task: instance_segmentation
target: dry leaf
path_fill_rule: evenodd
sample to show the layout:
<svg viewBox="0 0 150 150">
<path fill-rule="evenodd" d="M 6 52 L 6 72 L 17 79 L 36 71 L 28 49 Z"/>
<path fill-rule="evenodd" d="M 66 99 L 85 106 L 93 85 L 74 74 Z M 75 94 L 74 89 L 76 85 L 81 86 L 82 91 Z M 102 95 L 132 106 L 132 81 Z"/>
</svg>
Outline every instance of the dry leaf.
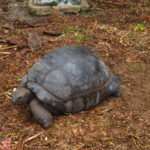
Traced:
<svg viewBox="0 0 150 150">
<path fill-rule="evenodd" d="M 72 128 L 72 131 L 75 135 L 78 131 L 78 129 L 76 128 Z"/>
<path fill-rule="evenodd" d="M 5 33 L 9 33 L 9 30 L 5 29 L 3 29 L 4 34 Z"/>
<path fill-rule="evenodd" d="M 107 53 L 104 55 L 109 56 L 109 54 Z"/>
<path fill-rule="evenodd" d="M 84 130 L 83 132 L 82 128 L 79 129 L 80 135 L 84 135 Z"/>
<path fill-rule="evenodd" d="M 107 136 L 106 132 L 105 131 L 101 131 L 101 135 L 106 136 Z"/>
<path fill-rule="evenodd" d="M 144 16 L 143 19 L 147 21 L 150 21 L 150 16 Z"/>
<path fill-rule="evenodd" d="M 108 143 L 111 145 L 115 144 L 111 141 Z"/>
<path fill-rule="evenodd" d="M 1 150 L 11 150 L 10 146 L 11 140 L 11 138 L 9 138 L 3 141 L 2 142 L 2 143 L 0 147 Z"/>
<path fill-rule="evenodd" d="M 96 111 L 94 110 L 89 111 L 92 113 L 90 114 L 96 114 Z"/>
<path fill-rule="evenodd" d="M 131 63 L 133 60 L 133 56 L 129 55 L 128 57 L 127 55 L 126 62 Z"/>
</svg>

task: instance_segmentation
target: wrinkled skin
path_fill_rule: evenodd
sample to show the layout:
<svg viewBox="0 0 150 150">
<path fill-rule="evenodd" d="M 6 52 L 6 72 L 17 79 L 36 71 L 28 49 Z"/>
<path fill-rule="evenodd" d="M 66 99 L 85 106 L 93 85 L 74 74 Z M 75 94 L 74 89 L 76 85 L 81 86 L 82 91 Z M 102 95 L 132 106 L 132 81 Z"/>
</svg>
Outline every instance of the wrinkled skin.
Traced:
<svg viewBox="0 0 150 150">
<path fill-rule="evenodd" d="M 34 98 L 29 102 L 29 106 L 32 116 L 33 114 L 33 117 L 42 127 L 46 129 L 50 127 L 52 123 L 53 119 L 53 117 L 51 113 L 46 109 L 44 108 L 40 102 L 40 101 L 35 98 Z"/>
<path fill-rule="evenodd" d="M 34 97 L 30 90 L 27 89 L 22 87 L 17 88 L 14 92 L 13 91 L 12 100 L 13 104 L 27 104 L 29 101 L 30 100 Z"/>
<path fill-rule="evenodd" d="M 37 122 L 38 123 L 44 128 L 46 129 L 50 127 L 52 123 L 53 119 L 53 117 L 51 113 L 46 109 L 43 106 L 40 102 L 34 95 L 32 92 L 27 89 L 22 87 L 20 87 L 16 89 L 13 93 L 12 98 L 13 96 L 12 100 L 13 104 L 17 104 L 19 105 L 24 104 L 28 104 L 30 111 L 33 116 L 33 117 Z"/>
</svg>

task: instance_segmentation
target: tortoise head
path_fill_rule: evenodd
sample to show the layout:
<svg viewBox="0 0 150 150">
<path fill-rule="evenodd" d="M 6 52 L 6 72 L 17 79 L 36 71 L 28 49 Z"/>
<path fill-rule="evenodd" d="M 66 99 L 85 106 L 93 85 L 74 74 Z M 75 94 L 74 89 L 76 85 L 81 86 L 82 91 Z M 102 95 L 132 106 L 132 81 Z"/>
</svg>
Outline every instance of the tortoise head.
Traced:
<svg viewBox="0 0 150 150">
<path fill-rule="evenodd" d="M 18 88 L 13 92 L 12 97 L 12 102 L 15 104 L 27 104 L 31 98 L 32 96 L 32 95 L 31 91 L 25 88 L 21 87 Z"/>
<path fill-rule="evenodd" d="M 109 92 L 111 96 L 117 97 L 121 97 L 123 94 L 122 93 L 122 89 L 120 88 L 120 84 L 121 80 L 120 80 L 119 76 L 113 74 L 113 76 L 112 81 L 108 84 L 107 89 Z"/>
</svg>

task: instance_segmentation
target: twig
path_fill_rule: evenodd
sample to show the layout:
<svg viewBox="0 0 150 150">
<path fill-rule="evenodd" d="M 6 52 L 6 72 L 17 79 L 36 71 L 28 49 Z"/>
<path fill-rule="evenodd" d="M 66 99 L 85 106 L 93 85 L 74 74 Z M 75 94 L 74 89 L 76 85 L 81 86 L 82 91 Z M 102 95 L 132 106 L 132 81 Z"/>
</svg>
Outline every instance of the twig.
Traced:
<svg viewBox="0 0 150 150">
<path fill-rule="evenodd" d="M 23 141 L 23 144 L 27 142 L 32 140 L 42 134 L 43 134 L 44 130 L 43 132 L 41 132 L 35 135 L 30 137 Z"/>
<path fill-rule="evenodd" d="M 11 53 L 9 52 L 0 52 L 0 54 L 9 55 Z"/>
<path fill-rule="evenodd" d="M 108 108 L 110 109 L 107 109 L 101 112 L 100 115 L 104 115 L 103 114 L 112 110 L 114 109 L 112 108 Z"/>
<path fill-rule="evenodd" d="M 7 47 L 1 48 L 0 49 L 1 50 L 3 50 L 12 48 L 16 48 L 17 46 L 16 45 L 14 46 Z"/>
<path fill-rule="evenodd" d="M 0 42 L 6 43 L 8 41 L 0 39 Z"/>
<path fill-rule="evenodd" d="M 96 28 L 97 24 L 97 20 L 95 20 L 93 27 L 91 31 L 92 35 L 93 33 Z"/>
<path fill-rule="evenodd" d="M 102 3 L 114 5 L 128 5 L 124 3 L 119 3 L 111 2 L 107 2 L 103 1 Z"/>
<path fill-rule="evenodd" d="M 139 137 L 135 136 L 134 134 L 130 134 L 130 136 L 135 138 L 139 140 L 140 140 Z"/>
<path fill-rule="evenodd" d="M 16 150 L 23 150 L 22 137 L 22 135 L 20 135 L 17 147 L 16 146 Z"/>
<path fill-rule="evenodd" d="M 88 0 L 88 3 L 93 6 L 96 7 L 98 6 L 93 2 L 90 1 L 92 0 Z"/>
<path fill-rule="evenodd" d="M 22 142 L 21 143 L 22 139 L 22 136 L 20 136 L 19 145 L 18 143 L 17 150 L 23 150 L 23 147 L 25 143 L 32 140 L 42 134 L 43 134 L 44 130 L 43 132 L 41 132 L 35 135 L 28 138 Z"/>
<path fill-rule="evenodd" d="M 137 143 L 134 138 L 138 139 L 136 136 L 132 135 L 131 136 L 134 143 L 137 148 L 137 149 L 141 150 L 140 146 L 141 145 Z"/>
</svg>

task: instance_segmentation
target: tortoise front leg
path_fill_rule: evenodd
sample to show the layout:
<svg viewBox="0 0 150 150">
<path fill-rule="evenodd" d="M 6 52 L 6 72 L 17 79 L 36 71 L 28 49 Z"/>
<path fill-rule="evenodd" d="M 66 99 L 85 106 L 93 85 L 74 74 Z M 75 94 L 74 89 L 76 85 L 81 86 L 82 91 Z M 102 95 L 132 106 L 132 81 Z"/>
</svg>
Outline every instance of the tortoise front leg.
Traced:
<svg viewBox="0 0 150 150">
<path fill-rule="evenodd" d="M 45 109 L 39 101 L 38 99 L 34 98 L 29 102 L 29 107 L 32 114 L 34 118 L 42 127 L 46 129 L 50 127 L 52 123 L 53 119 L 53 117 L 51 113 L 46 109 Z"/>
</svg>

